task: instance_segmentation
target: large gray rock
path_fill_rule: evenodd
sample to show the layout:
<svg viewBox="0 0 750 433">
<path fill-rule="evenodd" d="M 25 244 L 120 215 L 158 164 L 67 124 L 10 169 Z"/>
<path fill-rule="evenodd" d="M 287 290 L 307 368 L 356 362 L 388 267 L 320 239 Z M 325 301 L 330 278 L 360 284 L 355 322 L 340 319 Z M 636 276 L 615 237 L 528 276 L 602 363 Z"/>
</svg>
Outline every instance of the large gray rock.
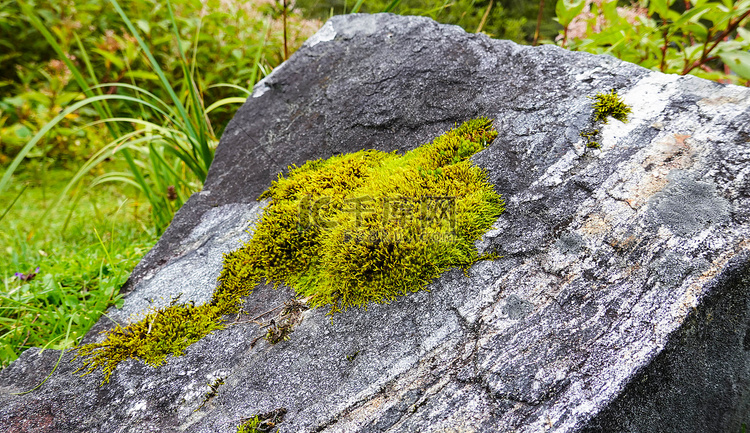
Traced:
<svg viewBox="0 0 750 433">
<path fill-rule="evenodd" d="M 333 18 L 293 56 L 262 82 L 226 129 L 203 191 L 193 196 L 131 278 L 124 308 L 108 315 L 123 322 L 182 294 L 181 300 L 207 301 L 221 267 L 221 253 L 237 248 L 249 235 L 243 230 L 263 212 L 256 198 L 287 165 L 366 148 L 406 151 L 428 141 L 458 122 L 482 115 L 494 118 L 500 137 L 474 158 L 507 201 L 507 210 L 478 245 L 498 251 L 503 259 L 475 264 L 467 278 L 458 270 L 447 272 L 425 291 L 385 304 L 326 317 L 327 309 L 308 310 L 287 342 L 251 344 L 265 331 L 246 321 L 211 334 L 156 370 L 134 359 L 121 363 L 109 384 L 99 387 L 102 375 L 74 376 L 69 353 L 51 379 L 38 390 L 20 397 L 11 394 L 35 386 L 52 368 L 59 354 L 30 349 L 0 374 L 0 431 L 69 432 L 233 432 L 244 417 L 286 408 L 279 432 L 678 432 L 738 431 L 750 408 L 750 90 L 654 72 L 608 57 L 568 52 L 552 46 L 525 47 L 441 25 L 425 18 L 357 15 Z M 578 132 L 591 125 L 591 95 L 615 88 L 634 109 L 629 124 L 612 121 L 602 129 L 602 149 L 588 150 Z M 247 300 L 244 310 L 255 316 L 291 298 L 292 291 L 261 286 Z M 204 397 L 218 377 L 225 381 L 201 408 Z M 102 318 L 96 330 L 112 327 L 110 319 Z M 102 338 L 92 330 L 85 341 Z"/>
</svg>

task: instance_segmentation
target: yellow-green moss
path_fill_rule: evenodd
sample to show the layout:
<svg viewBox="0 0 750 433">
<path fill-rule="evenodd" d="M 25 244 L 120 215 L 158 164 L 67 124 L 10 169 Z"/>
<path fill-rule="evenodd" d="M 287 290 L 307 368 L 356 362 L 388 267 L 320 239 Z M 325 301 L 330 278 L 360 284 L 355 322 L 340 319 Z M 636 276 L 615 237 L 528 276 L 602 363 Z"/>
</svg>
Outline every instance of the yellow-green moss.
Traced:
<svg viewBox="0 0 750 433">
<path fill-rule="evenodd" d="M 282 422 L 287 411 L 285 408 L 280 408 L 268 413 L 253 416 L 245 420 L 237 427 L 237 433 L 264 433 L 274 431 L 278 432 L 278 429 L 272 431 L 278 424 Z"/>
<path fill-rule="evenodd" d="M 588 97 L 594 100 L 593 106 L 594 110 L 591 125 L 582 130 L 578 135 L 585 139 L 587 148 L 601 148 L 600 142 L 597 140 L 600 136 L 600 130 L 597 128 L 602 124 L 608 123 L 608 118 L 612 117 L 624 123 L 628 122 L 628 117 L 631 112 L 631 107 L 625 104 L 613 88 L 609 93 L 597 93 L 594 97 Z"/>
<path fill-rule="evenodd" d="M 237 433 L 261 433 L 260 427 L 261 421 L 257 415 L 252 417 L 244 422 L 240 425 L 239 425 L 237 429 Z"/>
<path fill-rule="evenodd" d="M 225 255 L 218 285 L 210 302 L 204 305 L 179 304 L 152 311 L 141 321 L 108 331 L 105 341 L 80 347 L 76 356 L 84 360 L 79 370 L 87 374 L 101 368 L 106 383 L 120 361 L 135 357 L 155 367 L 163 363 L 167 355 L 180 356 L 187 347 L 212 331 L 223 327 L 223 316 L 239 312 L 242 301 L 262 281 L 288 285 L 311 307 L 329 306 L 331 313 L 374 302 L 388 302 L 401 295 L 420 290 L 447 269 L 458 267 L 466 269 L 477 261 L 495 256 L 479 256 L 474 244 L 505 209 L 503 201 L 488 182 L 486 173 L 469 160 L 470 156 L 487 147 L 497 135 L 490 120 L 482 118 L 466 122 L 429 143 L 402 155 L 369 150 L 308 162 L 299 167 L 292 166 L 287 176 L 281 175 L 261 197 L 271 199 L 250 241 L 241 248 Z"/>
<path fill-rule="evenodd" d="M 480 259 L 474 244 L 503 211 L 503 201 L 488 182 L 485 172 L 467 158 L 488 145 L 497 135 L 488 119 L 482 118 L 467 122 L 425 145 L 403 155 L 369 150 L 309 162 L 299 167 L 292 167 L 287 177 L 280 176 L 261 197 L 272 199 L 250 241 L 238 250 L 226 255 L 218 291 L 246 292 L 262 281 L 288 285 L 312 307 L 329 306 L 332 312 L 376 302 L 390 301 L 401 295 L 420 290 L 447 269 L 454 267 L 467 268 Z"/>
<path fill-rule="evenodd" d="M 613 88 L 609 93 L 599 93 L 593 97 L 595 101 L 593 105 L 595 114 L 595 121 L 601 121 L 604 123 L 608 123 L 608 117 L 612 117 L 624 123 L 628 121 L 628 117 L 631 112 L 631 107 L 625 104 Z"/>
</svg>

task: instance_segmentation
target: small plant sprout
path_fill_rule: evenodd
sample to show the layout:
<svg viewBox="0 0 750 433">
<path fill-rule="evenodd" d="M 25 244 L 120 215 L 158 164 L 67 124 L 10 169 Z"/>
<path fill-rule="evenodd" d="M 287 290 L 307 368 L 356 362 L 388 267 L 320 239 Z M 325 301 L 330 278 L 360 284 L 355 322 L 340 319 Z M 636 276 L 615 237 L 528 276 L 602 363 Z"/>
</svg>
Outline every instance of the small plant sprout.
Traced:
<svg viewBox="0 0 750 433">
<path fill-rule="evenodd" d="M 579 135 L 586 140 L 586 146 L 590 148 L 601 148 L 599 142 L 595 141 L 596 136 L 597 136 L 599 132 L 598 128 L 593 130 L 587 130 L 581 131 Z"/>
<path fill-rule="evenodd" d="M 220 386 L 225 384 L 224 377 L 219 377 L 214 380 L 208 384 L 209 390 L 205 393 L 201 404 L 198 408 L 193 411 L 196 412 L 201 409 L 212 399 L 218 395 L 218 389 Z"/>
</svg>

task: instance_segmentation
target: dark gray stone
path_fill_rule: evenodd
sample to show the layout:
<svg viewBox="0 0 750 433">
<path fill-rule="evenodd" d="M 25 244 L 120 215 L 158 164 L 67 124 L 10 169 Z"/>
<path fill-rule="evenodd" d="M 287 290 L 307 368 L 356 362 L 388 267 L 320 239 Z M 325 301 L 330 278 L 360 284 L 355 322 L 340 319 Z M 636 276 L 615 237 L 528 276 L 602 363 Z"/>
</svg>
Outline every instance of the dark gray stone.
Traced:
<svg viewBox="0 0 750 433">
<path fill-rule="evenodd" d="M 459 270 L 448 271 L 426 290 L 389 303 L 326 317 L 327 309 L 307 310 L 289 340 L 273 345 L 257 338 L 264 333 L 256 323 L 236 323 L 201 340 L 156 370 L 134 359 L 121 363 L 109 384 L 99 387 L 102 375 L 74 376 L 70 353 L 47 383 L 23 397 L 11 394 L 33 387 L 52 369 L 58 354 L 31 349 L 0 373 L 0 432 L 234 432 L 243 418 L 286 408 L 279 432 L 738 432 L 750 408 L 750 90 L 694 78 L 659 74 L 609 57 L 564 51 L 552 46 L 524 47 L 413 17 L 353 15 L 333 18 L 288 61 L 263 80 L 226 129 L 203 192 L 193 195 L 159 242 L 132 274 L 124 307 L 108 314 L 115 321 L 135 320 L 149 308 L 166 305 L 175 297 L 202 303 L 212 295 L 223 254 L 246 240 L 265 203 L 254 200 L 286 166 L 364 148 L 405 151 L 428 141 L 459 122 L 482 115 L 494 118 L 500 137 L 474 158 L 507 201 L 507 210 L 477 245 L 483 251 L 497 251 L 503 258 L 471 267 L 468 278 Z M 579 132 L 591 124 L 591 95 L 614 88 L 634 109 L 627 125 L 613 120 L 602 128 L 601 150 L 587 149 Z M 244 308 L 252 318 L 293 297 L 290 289 L 261 286 L 248 298 Z M 85 340 L 94 342 L 112 323 L 104 317 Z M 225 381 L 202 407 L 204 397 L 217 377 Z"/>
</svg>

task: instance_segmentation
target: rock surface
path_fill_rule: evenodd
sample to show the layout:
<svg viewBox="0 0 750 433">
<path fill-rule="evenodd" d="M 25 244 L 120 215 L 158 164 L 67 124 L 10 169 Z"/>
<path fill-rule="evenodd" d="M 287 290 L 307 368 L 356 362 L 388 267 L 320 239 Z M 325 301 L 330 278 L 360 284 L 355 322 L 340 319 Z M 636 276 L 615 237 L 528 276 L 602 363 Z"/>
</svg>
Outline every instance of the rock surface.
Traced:
<svg viewBox="0 0 750 433">
<path fill-rule="evenodd" d="M 466 278 L 460 270 L 448 271 L 425 291 L 385 304 L 326 317 L 327 309 L 307 310 L 289 340 L 273 345 L 258 339 L 265 331 L 248 320 L 292 298 L 292 291 L 261 286 L 248 298 L 240 322 L 212 334 L 156 370 L 132 359 L 119 365 L 110 383 L 100 387 L 101 375 L 74 376 L 69 352 L 50 380 L 32 394 L 12 395 L 35 386 L 52 368 L 60 353 L 31 349 L 0 373 L 0 432 L 233 432 L 244 418 L 286 408 L 279 432 L 738 432 L 750 408 L 750 90 L 654 72 L 608 57 L 568 52 L 552 46 L 525 47 L 472 34 L 422 18 L 387 15 L 334 17 L 289 60 L 261 82 L 225 131 L 203 192 L 194 195 L 131 277 L 124 309 L 110 311 L 110 318 L 123 322 L 175 298 L 204 302 L 211 296 L 221 265 L 221 253 L 237 248 L 264 205 L 254 200 L 286 166 L 364 148 L 405 151 L 428 141 L 459 122 L 482 115 L 494 118 L 499 138 L 474 158 L 506 200 L 507 210 L 478 245 L 502 254 L 501 260 L 477 263 Z M 578 133 L 591 124 L 591 95 L 615 88 L 633 109 L 629 124 L 612 121 L 602 129 L 602 149 L 587 149 Z M 102 338 L 95 332 L 113 326 L 103 317 L 85 341 Z M 224 378 L 213 397 L 205 398 L 218 378 Z"/>
</svg>

